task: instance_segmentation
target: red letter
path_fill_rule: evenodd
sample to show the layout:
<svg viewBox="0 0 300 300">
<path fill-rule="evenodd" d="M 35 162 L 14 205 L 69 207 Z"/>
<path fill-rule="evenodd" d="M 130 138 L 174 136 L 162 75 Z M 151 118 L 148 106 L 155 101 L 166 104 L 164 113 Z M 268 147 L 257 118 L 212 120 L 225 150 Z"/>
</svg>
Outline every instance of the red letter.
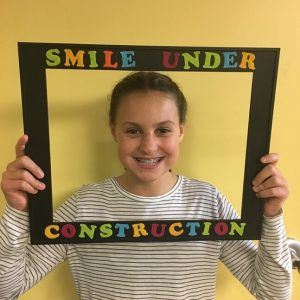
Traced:
<svg viewBox="0 0 300 300">
<path fill-rule="evenodd" d="M 216 224 L 214 228 L 215 232 L 219 235 L 222 236 L 228 233 L 228 226 L 227 224 L 223 222 L 220 222 Z"/>
<path fill-rule="evenodd" d="M 74 225 L 70 224 L 66 224 L 62 226 L 61 230 L 61 234 L 66 238 L 70 238 L 74 237 L 75 233 L 76 233 L 76 229 Z"/>
<path fill-rule="evenodd" d="M 166 224 L 160 224 L 154 223 L 156 224 L 152 224 L 151 229 L 151 234 L 156 237 L 160 237 L 164 236 L 166 227 Z M 161 226 L 161 230 L 160 233 L 157 232 L 158 226 Z"/>
<path fill-rule="evenodd" d="M 180 53 L 173 53 L 175 57 L 173 65 L 172 63 L 171 65 L 169 61 L 170 59 L 171 52 L 163 51 L 163 65 L 167 68 L 169 69 L 176 68 L 178 64 Z"/>
</svg>

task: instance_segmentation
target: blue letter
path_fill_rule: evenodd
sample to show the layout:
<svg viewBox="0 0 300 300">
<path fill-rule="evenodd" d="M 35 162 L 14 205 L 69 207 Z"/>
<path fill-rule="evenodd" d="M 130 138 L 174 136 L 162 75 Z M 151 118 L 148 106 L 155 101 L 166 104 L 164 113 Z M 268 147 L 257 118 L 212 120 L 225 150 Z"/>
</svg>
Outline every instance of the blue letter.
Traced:
<svg viewBox="0 0 300 300">
<path fill-rule="evenodd" d="M 115 226 L 116 229 L 119 229 L 117 236 L 118 237 L 125 237 L 125 229 L 129 229 L 129 225 L 127 224 L 123 224 L 117 223 Z"/>
<path fill-rule="evenodd" d="M 135 67 L 134 52 L 135 51 L 121 51 L 120 53 L 122 57 L 122 68 L 126 68 Z"/>
<path fill-rule="evenodd" d="M 235 62 L 235 57 L 237 56 L 237 52 L 223 52 L 224 60 L 224 68 L 237 68 L 237 62 Z"/>
<path fill-rule="evenodd" d="M 188 222 L 187 224 L 186 222 L 186 227 L 189 228 L 190 228 L 190 230 L 188 234 L 191 236 L 195 236 L 197 235 L 196 231 L 196 227 L 198 228 L 200 227 L 200 223 L 198 222 Z"/>
</svg>

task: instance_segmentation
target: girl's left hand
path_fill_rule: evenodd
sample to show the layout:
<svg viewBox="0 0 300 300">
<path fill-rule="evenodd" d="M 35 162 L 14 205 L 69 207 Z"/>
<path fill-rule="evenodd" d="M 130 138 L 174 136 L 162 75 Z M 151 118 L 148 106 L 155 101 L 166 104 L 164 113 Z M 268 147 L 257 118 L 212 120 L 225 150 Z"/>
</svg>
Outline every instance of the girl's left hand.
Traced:
<svg viewBox="0 0 300 300">
<path fill-rule="evenodd" d="M 253 184 L 253 189 L 256 194 L 258 198 L 262 198 L 264 201 L 264 216 L 268 217 L 272 217 L 281 214 L 283 204 L 289 193 L 287 181 L 282 175 L 278 169 L 276 165 L 279 160 L 279 155 L 275 153 L 264 155 L 260 160 L 265 166 L 257 175 L 252 182 Z"/>
</svg>

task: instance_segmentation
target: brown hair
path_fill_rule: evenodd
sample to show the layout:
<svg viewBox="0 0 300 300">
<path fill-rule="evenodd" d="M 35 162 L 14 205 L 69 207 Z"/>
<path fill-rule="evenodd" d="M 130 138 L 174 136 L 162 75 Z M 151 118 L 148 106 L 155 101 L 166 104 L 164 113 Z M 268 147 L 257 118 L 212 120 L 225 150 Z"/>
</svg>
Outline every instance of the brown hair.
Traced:
<svg viewBox="0 0 300 300">
<path fill-rule="evenodd" d="M 165 75 L 156 72 L 150 71 L 138 71 L 130 74 L 117 83 L 112 92 L 110 104 L 109 117 L 110 123 L 113 124 L 115 123 L 117 111 L 121 98 L 133 92 L 138 91 L 159 91 L 167 93 L 172 95 L 175 99 L 175 103 L 178 109 L 179 119 L 180 124 L 185 123 L 187 108 L 187 102 L 182 92 L 176 83 L 169 77 Z"/>
</svg>

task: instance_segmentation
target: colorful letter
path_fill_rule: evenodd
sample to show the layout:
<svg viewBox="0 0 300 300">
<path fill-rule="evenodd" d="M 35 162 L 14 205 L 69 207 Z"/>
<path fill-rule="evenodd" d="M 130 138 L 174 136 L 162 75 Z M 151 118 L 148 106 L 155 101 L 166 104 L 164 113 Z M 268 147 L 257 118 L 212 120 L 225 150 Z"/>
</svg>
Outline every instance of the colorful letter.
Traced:
<svg viewBox="0 0 300 300">
<path fill-rule="evenodd" d="M 188 222 L 186 225 L 187 228 L 190 228 L 188 235 L 192 236 L 196 236 L 197 235 L 196 231 L 196 227 L 198 228 L 200 227 L 200 223 L 198 222 Z"/>
<path fill-rule="evenodd" d="M 118 67 L 118 63 L 116 61 L 113 65 L 112 63 L 112 59 L 113 51 L 103 51 L 103 52 L 105 56 L 105 62 L 103 66 L 106 68 L 116 68 Z"/>
<path fill-rule="evenodd" d="M 83 50 L 79 50 L 76 55 L 74 55 L 71 49 L 65 49 L 66 56 L 66 60 L 64 65 L 67 66 L 71 66 L 70 63 L 71 60 L 72 67 L 73 65 L 74 67 L 77 62 L 77 67 L 84 67 L 83 60 L 84 51 Z"/>
<path fill-rule="evenodd" d="M 90 228 L 85 224 L 80 224 L 81 231 L 80 232 L 79 237 L 81 238 L 85 238 L 86 236 L 86 235 L 91 239 L 93 239 L 95 230 L 97 226 L 95 225 L 90 225 L 91 228 Z"/>
<path fill-rule="evenodd" d="M 173 236 L 178 236 L 182 234 L 183 234 L 184 230 L 182 228 L 182 223 L 180 222 L 175 222 L 177 223 L 172 223 L 169 228 L 169 233 Z M 178 230 L 174 229 L 176 228 L 180 229 Z"/>
<path fill-rule="evenodd" d="M 156 237 L 161 237 L 165 235 L 166 224 L 160 224 L 154 223 L 153 225 L 152 223 L 151 230 L 151 234 Z M 162 227 L 161 228 L 160 232 L 158 234 L 157 230 L 158 232 L 158 226 Z"/>
<path fill-rule="evenodd" d="M 214 52 L 205 52 L 205 62 L 203 66 L 203 68 L 213 69 L 217 68 L 220 64 L 221 59 L 219 54 Z"/>
<path fill-rule="evenodd" d="M 227 224 L 223 222 L 220 222 L 216 224 L 214 228 L 215 232 L 220 236 L 222 236 L 228 233 L 228 226 Z"/>
<path fill-rule="evenodd" d="M 240 64 L 239 67 L 243 69 L 247 69 L 247 65 L 250 70 L 255 70 L 255 66 L 254 62 L 255 58 L 255 54 L 246 52 L 242 52 L 242 59 Z"/>
<path fill-rule="evenodd" d="M 135 67 L 134 52 L 135 51 L 122 51 L 120 52 L 122 59 L 122 68 L 126 68 Z"/>
<path fill-rule="evenodd" d="M 196 67 L 199 68 L 200 64 L 200 58 L 199 60 L 200 51 L 194 51 L 194 56 L 193 56 L 189 53 L 182 53 L 182 55 L 184 59 L 184 69 L 190 69 L 190 63 Z"/>
<path fill-rule="evenodd" d="M 112 236 L 113 232 L 111 228 L 112 228 L 112 225 L 108 223 L 106 224 L 102 224 L 100 227 L 100 236 L 103 238 L 107 238 L 111 236 Z"/>
<path fill-rule="evenodd" d="M 61 235 L 57 232 L 59 231 L 59 226 L 57 225 L 49 225 L 45 228 L 44 232 L 46 237 L 50 239 L 55 239 L 59 237 Z M 54 231 L 55 233 L 51 232 Z"/>
<path fill-rule="evenodd" d="M 134 232 L 133 237 L 140 237 L 141 235 L 146 236 L 148 235 L 148 233 L 145 228 L 145 224 L 143 223 L 138 223 L 136 224 L 132 224 L 132 225 Z"/>
<path fill-rule="evenodd" d="M 118 237 L 123 237 L 127 236 L 125 234 L 125 229 L 129 229 L 129 224 L 127 224 L 117 223 L 115 226 L 116 229 L 119 229 L 117 236 Z"/>
<path fill-rule="evenodd" d="M 62 226 L 61 230 L 61 234 L 66 238 L 70 238 L 74 237 L 74 236 L 76 233 L 76 229 L 74 225 L 70 224 L 66 224 Z"/>
<path fill-rule="evenodd" d="M 170 60 L 170 56 L 172 53 L 168 51 L 163 51 L 163 63 L 164 67 L 168 68 L 169 69 L 173 69 L 177 67 L 179 59 L 180 53 L 177 52 L 172 54 L 175 56 L 174 61 L 171 65 Z"/>
<path fill-rule="evenodd" d="M 96 51 L 88 51 L 88 52 L 90 59 L 90 63 L 89 67 L 92 68 L 97 68 L 98 66 L 96 58 Z"/>
<path fill-rule="evenodd" d="M 234 235 L 235 235 L 234 231 L 235 231 L 241 236 L 243 236 L 244 231 L 246 224 L 247 223 L 240 223 L 240 225 L 239 225 L 235 222 L 230 222 L 231 226 L 231 231 L 230 229 L 229 235 L 233 236 Z"/>
<path fill-rule="evenodd" d="M 223 52 L 224 60 L 224 68 L 237 68 L 237 62 L 235 62 L 235 59 L 237 55 L 237 52 Z"/>
<path fill-rule="evenodd" d="M 203 235 L 207 236 L 210 235 L 209 231 L 212 224 L 211 222 L 204 222 L 204 228 L 202 232 L 202 236 Z"/>
<path fill-rule="evenodd" d="M 61 60 L 59 56 L 57 55 L 60 53 L 59 49 L 49 49 L 46 53 L 46 62 L 48 66 L 58 66 L 60 64 Z"/>
</svg>

